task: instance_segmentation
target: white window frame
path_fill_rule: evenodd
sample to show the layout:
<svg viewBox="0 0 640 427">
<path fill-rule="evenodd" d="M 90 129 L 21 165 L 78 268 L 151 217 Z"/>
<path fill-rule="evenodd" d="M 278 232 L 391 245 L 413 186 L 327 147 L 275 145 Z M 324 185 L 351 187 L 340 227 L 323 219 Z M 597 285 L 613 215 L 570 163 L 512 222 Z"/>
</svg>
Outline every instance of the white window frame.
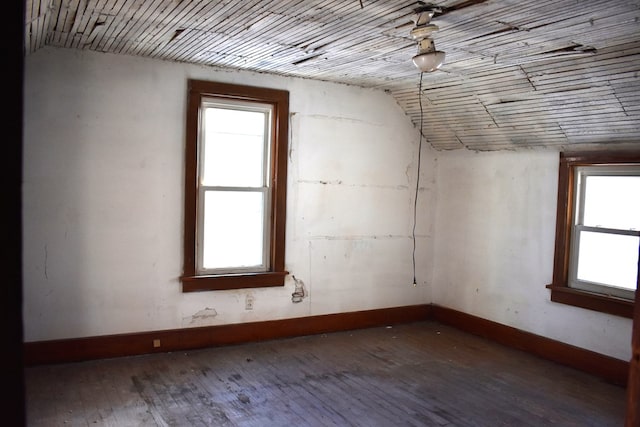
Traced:
<svg viewBox="0 0 640 427">
<path fill-rule="evenodd" d="M 586 188 L 583 184 L 587 176 L 640 176 L 640 165 L 592 165 L 575 167 L 574 192 L 573 190 L 575 209 L 571 233 L 571 243 L 568 277 L 569 287 L 630 300 L 635 299 L 635 291 L 628 289 L 590 281 L 580 280 L 577 277 L 580 235 L 583 232 L 590 232 L 631 236 L 640 236 L 640 230 L 628 230 L 611 228 L 588 226 L 584 225 L 584 212 Z"/>
<path fill-rule="evenodd" d="M 211 97 L 203 97 L 200 109 L 200 132 L 198 138 L 198 196 L 196 226 L 196 270 L 198 274 L 227 274 L 261 272 L 269 271 L 270 267 L 271 215 L 270 216 L 272 195 L 270 183 L 271 169 L 271 126 L 274 106 L 261 103 Z M 265 113 L 262 168 L 262 186 L 255 187 L 207 186 L 203 184 L 204 163 L 205 159 L 204 152 L 205 146 L 203 142 L 206 131 L 205 114 L 207 108 L 213 108 Z M 211 191 L 224 192 L 228 191 L 239 192 L 254 192 L 263 194 L 263 218 L 262 227 L 263 231 L 262 254 L 262 260 L 259 265 L 242 267 L 212 268 L 205 268 L 203 259 L 204 249 L 204 235 L 205 193 Z"/>
</svg>

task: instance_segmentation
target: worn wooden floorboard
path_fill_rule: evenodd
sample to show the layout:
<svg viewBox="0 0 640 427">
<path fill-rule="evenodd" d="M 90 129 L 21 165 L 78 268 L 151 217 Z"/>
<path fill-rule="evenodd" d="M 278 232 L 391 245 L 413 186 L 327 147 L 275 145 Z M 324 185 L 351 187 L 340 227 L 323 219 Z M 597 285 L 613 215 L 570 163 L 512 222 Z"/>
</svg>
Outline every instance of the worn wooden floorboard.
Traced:
<svg viewBox="0 0 640 427">
<path fill-rule="evenodd" d="M 434 322 L 419 323 L 199 350 L 55 365 L 28 367 L 25 373 L 27 417 L 29 427 L 78 426 L 219 426 L 223 427 L 308 426 L 362 426 L 367 427 L 408 426 L 577 426 L 582 427 L 623 426 L 625 410 L 625 389 L 572 369 L 555 364 Z"/>
</svg>

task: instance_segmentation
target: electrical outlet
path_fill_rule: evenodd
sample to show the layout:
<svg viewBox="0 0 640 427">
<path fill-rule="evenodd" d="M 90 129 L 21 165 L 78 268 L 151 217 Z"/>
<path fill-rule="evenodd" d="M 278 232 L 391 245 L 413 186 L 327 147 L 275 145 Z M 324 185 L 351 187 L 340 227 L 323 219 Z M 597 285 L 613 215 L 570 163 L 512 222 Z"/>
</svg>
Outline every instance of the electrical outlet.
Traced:
<svg viewBox="0 0 640 427">
<path fill-rule="evenodd" d="M 245 310 L 251 310 L 253 309 L 254 299 L 253 295 L 249 294 L 247 294 L 245 300 Z"/>
<path fill-rule="evenodd" d="M 153 346 L 154 348 L 158 348 L 161 347 L 161 343 L 160 339 L 154 339 L 153 342 Z"/>
</svg>

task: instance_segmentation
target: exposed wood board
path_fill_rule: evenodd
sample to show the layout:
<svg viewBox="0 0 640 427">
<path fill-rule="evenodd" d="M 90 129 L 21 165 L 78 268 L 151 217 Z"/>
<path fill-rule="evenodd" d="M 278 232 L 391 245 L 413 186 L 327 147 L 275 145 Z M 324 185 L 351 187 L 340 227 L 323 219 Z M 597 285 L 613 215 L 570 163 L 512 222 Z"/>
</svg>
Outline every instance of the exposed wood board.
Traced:
<svg viewBox="0 0 640 427">
<path fill-rule="evenodd" d="M 556 28 L 546 34 L 548 37 L 558 39 L 567 37 L 568 34 L 574 34 L 573 40 L 599 48 L 608 46 L 604 35 L 613 38 L 638 31 L 638 23 L 636 20 L 638 12 L 636 7 L 625 5 L 614 8 L 608 8 L 605 16 L 590 17 L 587 21 L 579 21 L 572 25 L 563 25 L 562 27 Z"/>
<path fill-rule="evenodd" d="M 100 29 L 95 34 L 95 38 L 92 33 L 91 49 L 104 52 L 109 52 L 105 47 L 109 37 L 117 23 L 120 19 L 118 15 L 124 6 L 126 0 L 109 0 L 102 10 L 96 23 L 100 25 Z"/>
<path fill-rule="evenodd" d="M 342 2 L 346 6 L 344 10 L 345 15 L 339 20 L 330 20 L 325 18 L 313 19 L 309 17 L 303 20 L 302 25 L 294 32 L 285 30 L 279 34 L 283 36 L 282 41 L 291 42 L 305 51 L 309 53 L 316 53 L 327 49 L 331 45 L 338 42 L 342 39 L 348 37 L 349 26 L 356 24 L 350 16 L 351 2 Z M 309 31 L 303 30 L 303 28 L 309 28 Z M 332 12 L 340 12 L 339 9 Z"/>
<path fill-rule="evenodd" d="M 479 40 L 469 45 L 468 52 L 479 53 L 494 57 L 501 62 L 522 63 L 544 59 L 546 55 L 540 55 L 542 52 L 576 44 L 574 40 L 575 29 L 570 32 L 564 26 L 549 32 L 546 28 L 523 32 L 523 34 L 514 31 L 507 35 L 497 34 L 492 35 L 500 42 L 494 45 L 488 44 L 486 40 Z M 587 17 L 581 18 L 580 25 L 590 27 L 584 29 L 583 34 L 588 31 L 589 37 L 576 40 L 587 44 L 604 39 L 599 33 L 606 31 L 608 37 L 614 37 L 618 34 L 624 34 L 629 31 L 621 27 L 616 20 L 624 19 L 637 29 L 637 23 L 634 23 L 636 11 L 628 12 L 630 8 L 627 4 L 624 9 L 619 9 L 621 16 L 614 16 L 598 22 L 600 26 L 605 28 L 597 30 L 593 28 L 593 18 Z M 473 46 L 481 46 L 480 50 Z"/>
<path fill-rule="evenodd" d="M 33 23 L 38 21 L 40 1 L 38 0 L 34 0 L 30 1 L 27 1 L 25 8 L 25 28 L 24 35 L 25 49 L 25 53 L 30 53 L 35 51 L 33 39 L 34 41 L 37 37 L 37 23 L 35 24 Z"/>
<path fill-rule="evenodd" d="M 614 112 L 620 114 L 624 113 L 622 106 L 614 101 L 608 99 L 604 99 L 599 101 L 587 100 L 578 101 L 572 100 L 567 100 L 567 102 L 558 102 L 540 101 L 521 103 L 514 102 L 516 105 L 502 109 L 493 108 L 493 105 L 486 106 L 494 117 L 499 117 L 506 120 L 516 120 L 521 117 L 535 117 L 542 115 L 557 117 L 561 117 L 573 114 L 587 115 L 593 112 L 606 113 L 610 113 Z"/>
<path fill-rule="evenodd" d="M 528 31 L 525 36 L 514 31 L 504 36 L 494 35 L 495 43 L 490 43 L 486 41 L 477 41 L 469 45 L 472 50 L 477 45 L 491 55 L 499 55 L 503 57 L 513 55 L 525 56 L 537 54 L 572 43 L 577 44 L 592 45 L 597 48 L 603 47 L 600 35 L 605 32 L 612 37 L 626 34 L 629 30 L 621 27 L 621 20 L 628 22 L 628 25 L 637 26 L 634 22 L 636 11 L 619 10 L 619 16 L 613 15 L 606 18 L 596 19 L 590 17 L 576 18 L 576 22 L 570 25 L 566 24 L 559 28 L 550 29 L 546 27 Z M 576 33 L 581 36 L 575 37 Z"/>
<path fill-rule="evenodd" d="M 278 43 L 284 46 L 293 47 L 299 50 L 301 56 L 320 52 L 323 45 L 318 40 L 322 37 L 325 32 L 325 24 L 314 21 L 300 21 L 301 26 L 291 27 L 289 21 L 286 15 L 270 13 L 275 21 L 273 25 L 256 28 L 251 28 L 254 37 L 261 37 L 267 39 L 272 42 Z"/>
<path fill-rule="evenodd" d="M 141 8 L 137 14 L 133 17 L 133 24 L 123 32 L 123 36 L 117 48 L 129 54 L 144 56 L 150 56 L 159 46 L 172 38 L 177 30 L 184 29 L 183 24 L 174 20 L 183 14 L 187 8 L 199 8 L 203 6 L 199 3 L 170 0 L 155 0 L 154 3 L 147 8 Z M 223 4 L 220 2 L 211 2 L 212 5 Z"/>
<path fill-rule="evenodd" d="M 64 22 L 59 19 L 56 25 L 56 30 L 59 37 L 59 46 L 68 48 L 75 47 L 74 43 L 77 38 L 80 38 L 79 29 L 85 12 L 87 7 L 87 2 L 84 0 L 77 0 L 71 1 L 65 0 L 60 4 L 61 10 L 60 17 L 61 19 L 64 13 Z"/>
<path fill-rule="evenodd" d="M 618 140 L 623 139 L 628 139 L 637 138 L 639 130 L 638 127 L 624 126 L 607 126 L 605 129 L 600 126 L 588 126 L 590 127 L 585 127 L 565 129 L 568 139 L 574 138 L 601 137 L 604 142 L 609 138 Z"/>
<path fill-rule="evenodd" d="M 78 26 L 81 20 L 86 4 L 86 0 L 71 0 L 66 3 L 67 15 L 64 22 L 63 27 L 63 32 L 68 34 L 65 41 L 64 46 L 70 48 L 73 41 L 73 38 L 77 31 Z"/>
<path fill-rule="evenodd" d="M 61 30 L 57 30 L 57 25 L 59 25 L 60 17 L 62 10 L 61 6 L 62 0 L 52 0 L 50 4 L 50 16 L 48 25 L 45 29 L 45 43 L 53 45 L 60 46 Z M 62 18 L 63 21 L 66 14 L 66 9 Z M 57 36 L 53 36 L 55 32 L 57 32 Z"/>
<path fill-rule="evenodd" d="M 616 67 L 621 65 L 626 67 L 633 66 L 637 68 L 638 58 L 640 58 L 640 44 L 638 44 L 637 49 L 631 50 L 626 50 L 621 53 L 619 52 L 614 55 L 609 55 L 606 57 L 603 55 L 596 55 L 587 60 L 581 60 L 567 61 L 543 68 L 532 69 L 528 69 L 528 76 L 535 78 L 541 76 L 547 76 L 560 75 L 568 73 L 574 74 L 577 73 L 587 73 L 602 70 L 616 71 Z"/>
<path fill-rule="evenodd" d="M 529 131 L 536 131 L 544 128 L 547 129 L 559 126 L 566 130 L 577 128 L 584 129 L 591 127 L 595 127 L 602 128 L 603 121 L 606 121 L 608 127 L 629 127 L 635 129 L 640 129 L 636 123 L 637 120 L 632 120 L 622 121 L 620 115 L 604 113 L 600 115 L 594 115 L 583 117 L 578 116 L 562 117 L 552 118 L 554 117 L 542 118 L 537 120 L 508 122 L 507 125 L 503 125 L 499 119 L 495 119 L 500 125 L 499 129 L 529 129 Z"/>
<path fill-rule="evenodd" d="M 338 59 L 342 56 L 340 53 L 343 49 L 349 49 L 349 46 L 339 42 L 340 40 L 344 40 L 348 43 L 354 43 L 349 40 L 356 40 L 357 43 L 362 43 L 358 40 L 365 40 L 364 44 L 365 46 L 364 51 L 365 55 L 367 50 L 366 45 L 367 36 L 366 31 L 362 30 L 373 29 L 371 23 L 354 20 L 349 15 L 342 21 L 342 27 L 333 29 L 332 28 L 326 29 L 331 36 L 330 38 L 326 38 L 323 40 L 315 41 L 322 46 L 323 50 L 327 51 L 323 59 L 327 58 L 331 61 Z M 363 32 L 364 34 L 359 37 L 352 37 L 358 35 L 357 32 Z M 349 72 L 349 70 L 345 70 L 345 74 Z"/>
<path fill-rule="evenodd" d="M 102 20 L 100 22 L 100 13 L 108 0 L 91 0 L 84 12 L 82 19 L 79 25 L 80 34 L 74 37 L 74 42 L 71 47 L 81 49 L 90 48 L 91 44 L 95 37 L 99 36 L 104 29 Z"/>
<path fill-rule="evenodd" d="M 307 21 L 302 25 L 296 26 L 291 26 L 287 16 L 288 12 L 277 10 L 277 24 L 266 28 L 264 32 L 255 35 L 259 37 L 266 37 L 275 42 L 285 46 L 298 49 L 301 59 L 306 55 L 315 54 L 320 52 L 323 45 L 319 41 L 325 30 L 325 25 L 319 22 Z"/>
<path fill-rule="evenodd" d="M 542 91 L 529 93 L 520 98 L 506 98 L 500 102 L 487 105 L 492 111 L 501 112 L 506 112 L 521 109 L 525 109 L 529 112 L 537 103 L 546 102 L 546 107 L 553 106 L 569 106 L 573 103 L 588 103 L 592 104 L 609 103 L 612 101 L 613 91 L 610 86 L 597 86 L 583 87 L 577 86 L 567 90 L 557 92 L 553 91 Z"/>
<path fill-rule="evenodd" d="M 630 55 L 637 54 L 640 49 L 637 39 L 626 43 L 614 44 L 606 48 L 600 49 L 594 59 L 603 60 L 619 57 L 624 57 Z M 530 72 L 535 73 L 541 71 L 558 68 L 559 69 L 572 65 L 572 62 L 568 63 L 567 62 L 555 62 L 551 62 L 530 64 L 524 67 Z M 585 60 L 576 60 L 575 64 L 586 66 L 595 62 L 591 59 Z"/>
<path fill-rule="evenodd" d="M 71 32 L 64 47 L 68 47 L 79 48 L 84 34 L 87 30 L 91 16 L 92 15 L 88 11 L 90 4 L 95 2 L 88 0 L 81 0 L 78 6 L 78 13 L 76 13 L 75 19 L 72 27 L 70 31 Z"/>
<path fill-rule="evenodd" d="M 348 7 L 349 13 L 344 15 L 338 20 L 331 22 L 327 28 L 327 34 L 335 35 L 337 30 L 342 31 L 339 38 L 344 43 L 339 47 L 346 48 L 355 40 L 359 39 L 366 43 L 375 36 L 385 39 L 384 29 L 381 33 L 380 30 L 388 25 L 388 21 L 395 21 L 412 15 L 412 9 L 408 7 L 406 2 L 391 1 L 387 2 L 370 3 L 364 10 L 359 8 L 357 2 L 340 2 Z M 346 37 L 348 34 L 352 36 L 359 33 L 365 37 Z M 405 37 L 409 36 L 408 30 Z"/>
<path fill-rule="evenodd" d="M 530 90 L 530 86 L 524 78 L 523 80 L 507 80 L 501 81 L 497 80 L 498 86 L 494 84 L 475 84 L 469 83 L 468 86 L 464 84 L 448 90 L 444 89 L 432 90 L 428 90 L 424 92 L 424 96 L 431 102 L 439 105 L 454 102 L 459 98 L 464 98 L 470 96 L 480 96 L 489 94 L 495 97 L 506 96 L 513 94 L 525 93 L 526 91 Z"/>
<path fill-rule="evenodd" d="M 271 43 L 267 40 L 263 41 L 259 38 L 250 37 L 246 37 L 245 41 L 240 42 L 240 38 L 228 34 L 224 32 L 209 33 L 204 30 L 193 30 L 189 28 L 179 37 L 177 49 L 167 49 L 164 56 L 169 59 L 177 57 L 185 57 L 196 56 L 200 54 L 199 50 L 220 51 L 233 55 L 242 56 L 255 56 L 262 57 L 267 56 L 280 48 L 274 44 L 266 51 L 261 51 Z M 244 24 L 249 27 L 258 24 L 262 21 L 268 21 L 263 24 L 268 25 L 278 19 L 272 15 L 258 13 L 254 15 L 254 21 L 248 21 Z M 210 42 L 208 46 L 201 46 L 200 40 L 194 43 L 194 38 L 198 38 L 202 39 L 207 38 L 208 34 L 215 34 L 214 41 Z"/>
<path fill-rule="evenodd" d="M 426 97 L 433 101 L 440 100 L 445 100 L 447 101 L 471 95 L 495 94 L 500 93 L 506 94 L 511 92 L 526 93 L 534 90 L 530 82 L 525 75 L 517 76 L 513 75 L 493 78 L 486 80 L 479 78 L 461 79 L 455 84 L 447 84 L 442 86 L 432 87 L 427 87 L 423 92 Z"/>
<path fill-rule="evenodd" d="M 483 35 L 487 32 L 477 30 L 478 27 L 482 27 L 500 21 L 504 21 L 503 16 L 509 16 L 514 9 L 518 9 L 518 2 L 514 1 L 504 1 L 500 2 L 490 1 L 443 15 L 435 15 L 433 21 L 439 25 L 441 33 L 445 31 L 453 37 L 460 37 L 471 34 Z M 520 10 L 527 7 L 527 4 L 520 2 Z M 537 2 L 541 5 L 539 10 L 544 10 L 544 6 L 543 2 Z"/>
<path fill-rule="evenodd" d="M 593 133 L 585 134 L 573 134 L 568 136 L 569 143 L 574 144 L 592 144 L 596 143 L 600 144 L 607 143 L 627 143 L 637 145 L 638 143 L 638 132 L 635 132 L 627 134 L 622 134 L 613 132 L 611 133 L 605 133 L 597 134 Z"/>
<path fill-rule="evenodd" d="M 556 124 L 555 125 L 535 126 L 512 127 L 508 128 L 501 128 L 495 127 L 483 129 L 460 129 L 455 132 L 458 137 L 489 137 L 506 136 L 515 138 L 530 137 L 534 135 L 533 131 L 537 129 L 543 131 L 544 136 L 553 136 L 555 137 L 564 136 L 563 130 L 560 125 Z"/>
<path fill-rule="evenodd" d="M 637 75 L 630 79 L 624 79 L 626 80 L 619 79 L 612 83 L 611 85 L 616 93 L 622 96 L 634 95 L 638 98 L 638 90 L 640 90 L 640 73 Z"/>
<path fill-rule="evenodd" d="M 159 17 L 169 14 L 173 11 L 177 3 L 172 0 L 165 0 L 161 1 L 156 1 L 150 4 L 148 8 L 138 14 L 136 18 L 137 22 L 133 24 L 129 31 L 119 42 L 115 49 L 116 53 L 123 53 L 133 55 L 142 55 L 139 53 L 152 45 L 151 40 L 152 34 L 155 34 L 162 26 Z"/>
<path fill-rule="evenodd" d="M 127 49 L 145 30 L 149 28 L 152 14 L 156 12 L 157 9 L 163 6 L 166 7 L 167 0 L 155 0 L 149 1 L 140 2 L 134 12 L 131 16 L 130 21 L 127 26 L 122 32 L 119 39 L 111 48 L 114 53 L 122 53 L 127 51 Z"/>
<path fill-rule="evenodd" d="M 448 85 L 444 87 L 427 88 L 423 92 L 431 99 L 445 98 L 450 99 L 455 98 L 460 94 L 465 94 L 469 93 L 480 94 L 487 92 L 494 92 L 495 90 L 506 91 L 518 90 L 522 92 L 530 91 L 534 89 L 531 84 L 527 76 L 521 74 L 520 76 L 509 75 L 505 77 L 497 76 L 487 80 L 480 78 L 464 79 L 455 85 Z M 504 82 L 504 87 L 499 84 Z"/>
<path fill-rule="evenodd" d="M 433 34 L 438 47 L 448 53 L 441 71 L 423 74 L 421 103 L 418 94 L 420 74 L 410 61 L 418 49 L 409 35 L 417 2 L 385 1 L 346 2 L 337 0 L 255 0 L 247 2 L 190 0 L 26 0 L 25 53 L 30 54 L 47 45 L 153 57 L 159 59 L 264 72 L 358 85 L 383 90 L 391 94 L 416 127 L 421 123 L 430 144 L 437 148 L 483 147 L 492 149 L 550 144 L 592 144 L 597 137 L 607 141 L 606 132 L 617 142 L 640 136 L 637 128 L 640 84 L 638 80 L 640 57 L 640 1 L 489 0 L 458 9 L 459 1 L 435 1 L 449 10 L 433 19 L 441 29 Z M 597 51 L 581 58 L 575 53 L 592 45 Z"/>
<path fill-rule="evenodd" d="M 613 10 L 620 11 L 632 10 L 633 6 L 626 2 L 609 2 L 606 11 L 600 2 L 582 2 L 577 7 L 575 1 L 570 0 L 562 2 L 555 1 L 539 2 L 516 2 L 516 7 L 504 8 L 502 2 L 493 4 L 497 6 L 491 11 L 484 11 L 477 17 L 473 15 L 464 22 L 468 25 L 469 22 L 474 23 L 480 20 L 484 21 L 503 22 L 516 29 L 527 32 L 538 30 L 553 30 L 557 28 L 565 28 L 584 22 L 588 22 L 602 16 L 608 16 Z M 479 34 L 479 31 L 470 31 L 474 34 Z"/>
<path fill-rule="evenodd" d="M 508 22 L 512 20 L 510 16 L 503 16 L 501 20 L 497 20 L 494 22 L 501 22 L 506 28 L 515 27 L 514 31 L 508 31 L 508 33 L 499 33 L 489 32 L 489 35 L 484 38 L 487 40 L 481 40 L 475 35 L 474 39 L 468 40 L 468 44 L 469 48 L 465 48 L 467 52 L 482 53 L 487 56 L 494 57 L 501 55 L 519 46 L 526 50 L 516 53 L 520 57 L 525 56 L 527 50 L 535 49 L 535 44 L 527 43 L 523 43 L 522 39 L 526 37 L 531 37 L 531 30 L 522 31 Z M 527 6 L 525 5 L 517 10 L 521 16 L 534 17 L 541 10 L 545 10 L 544 5 L 541 6 L 537 5 L 537 9 L 529 11 L 523 9 Z M 476 35 L 483 32 L 480 29 L 466 30 L 472 34 Z M 454 35 L 452 39 L 460 45 L 461 40 L 456 40 Z M 488 43 L 494 39 L 497 43 Z M 484 12 L 482 18 L 485 18 Z"/>
<path fill-rule="evenodd" d="M 520 148 L 526 149 L 548 147 L 564 147 L 568 143 L 568 139 L 559 139 L 545 138 L 541 139 L 527 138 L 519 139 L 505 138 L 501 138 L 497 140 L 492 138 L 472 139 L 463 138 L 459 139 L 466 149 L 478 152 L 500 150 L 514 150 Z"/>
<path fill-rule="evenodd" d="M 39 0 L 28 0 L 25 2 L 25 6 L 24 10 L 25 14 L 25 19 L 27 23 L 33 20 L 34 18 L 33 13 L 34 15 L 34 9 L 38 10 L 39 4 Z M 38 6 L 34 8 L 34 4 L 35 2 Z M 35 15 L 37 16 L 37 12 Z"/>
<path fill-rule="evenodd" d="M 609 82 L 626 79 L 636 79 L 638 71 L 637 67 L 633 66 L 630 68 L 625 68 L 622 72 L 618 72 L 614 75 L 611 70 L 605 69 L 604 70 L 592 71 L 587 74 L 578 73 L 574 74 L 568 73 L 561 75 L 532 77 L 531 80 L 539 90 L 543 90 L 555 87 L 561 87 L 569 85 L 573 82 L 579 81 L 583 84 L 588 83 L 595 86 L 601 84 L 611 84 Z"/>
<path fill-rule="evenodd" d="M 224 35 L 230 38 L 222 37 L 218 38 L 221 42 L 230 41 L 226 46 L 211 45 L 209 49 L 227 53 L 230 55 L 236 55 L 232 52 L 225 52 L 225 48 L 232 49 L 243 48 L 245 42 L 240 43 L 236 40 L 231 39 L 234 35 L 246 30 L 246 27 L 253 25 L 250 20 L 257 14 L 250 14 L 251 6 L 247 1 L 246 4 L 229 2 L 225 7 L 215 10 L 215 15 L 207 17 L 208 21 L 214 20 L 218 23 L 216 27 L 216 32 Z M 249 16 L 249 22 L 242 22 L 247 20 Z M 243 25 L 237 26 L 239 22 Z"/>
<path fill-rule="evenodd" d="M 27 24 L 28 30 L 25 32 L 29 35 L 25 39 L 26 44 L 25 49 L 25 53 L 32 53 L 44 46 L 51 13 L 51 11 L 48 5 L 48 0 L 36 1 L 32 7 L 31 19 Z"/>
<path fill-rule="evenodd" d="M 598 85 L 607 84 L 607 85 L 614 84 L 619 80 L 633 79 L 640 70 L 640 66 L 637 62 L 640 61 L 640 54 L 636 63 L 630 61 L 613 65 L 606 67 L 600 67 L 585 71 L 577 70 L 574 72 L 567 72 L 530 76 L 530 79 L 538 89 L 542 90 L 546 87 L 555 86 L 570 86 L 577 83 L 584 84 Z"/>
<path fill-rule="evenodd" d="M 572 67 L 566 67 L 551 69 L 543 72 L 529 73 L 527 75 L 531 81 L 538 81 L 558 79 L 565 81 L 567 76 L 572 77 L 581 76 L 599 73 L 602 74 L 607 74 L 615 78 L 617 72 L 635 71 L 639 69 L 640 53 L 636 55 L 614 58 L 607 60 L 598 61 L 591 64 L 591 67 L 576 64 Z M 581 80 L 574 79 L 569 82 L 571 84 L 581 84 Z"/>
<path fill-rule="evenodd" d="M 504 147 L 513 144 L 538 147 L 550 144 L 560 144 L 567 143 L 568 139 L 565 134 L 560 131 L 552 134 L 543 133 L 537 136 L 531 132 L 513 133 L 506 131 L 501 132 L 469 134 L 457 134 L 456 136 L 466 147 L 474 149 L 482 149 L 481 147 L 486 146 L 495 147 L 500 146 Z"/>
<path fill-rule="evenodd" d="M 163 57 L 162 53 L 169 43 L 173 42 L 177 31 L 185 29 L 189 21 L 198 11 L 207 6 L 207 2 L 199 1 L 197 2 L 179 2 L 175 8 L 170 9 L 170 13 L 164 14 L 160 19 L 162 25 L 158 24 L 159 31 L 155 32 L 151 40 L 147 40 L 139 54 L 143 56 L 147 56 L 162 59 Z"/>
<path fill-rule="evenodd" d="M 56 41 L 61 46 L 65 46 L 65 41 L 70 31 L 77 12 L 78 0 L 63 0 L 56 2 L 58 9 L 57 18 L 54 25 L 54 29 L 60 37 Z"/>
<path fill-rule="evenodd" d="M 200 33 L 194 36 L 195 31 L 187 30 L 183 34 L 190 39 L 189 44 L 185 43 L 182 49 L 177 49 L 167 58 L 179 61 L 205 63 L 215 63 L 223 66 L 223 62 L 217 59 L 221 56 L 227 56 L 231 55 L 223 50 L 219 52 L 214 48 L 211 47 L 226 36 L 218 33 Z"/>
<path fill-rule="evenodd" d="M 82 0 L 79 4 L 79 10 L 76 14 L 74 23 L 70 33 L 65 42 L 65 47 L 80 48 L 84 48 L 88 38 L 88 34 L 92 31 L 95 26 L 95 23 L 98 17 L 94 15 L 94 10 L 102 8 L 106 0 L 99 1 L 93 0 Z"/>
<path fill-rule="evenodd" d="M 620 123 L 625 122 L 635 123 L 636 119 L 630 117 L 621 111 L 602 110 L 598 108 L 594 108 L 588 111 L 572 110 L 557 110 L 551 113 L 546 111 L 536 114 L 527 114 L 503 116 L 494 114 L 491 116 L 497 125 L 504 128 L 509 127 L 517 127 L 530 125 L 563 123 L 567 125 L 571 124 L 576 125 L 595 123 L 601 126 L 604 119 L 609 124 L 616 122 Z"/>
<path fill-rule="evenodd" d="M 446 127 L 449 131 L 459 132 L 481 128 L 483 131 L 492 127 L 496 127 L 496 125 L 491 117 L 485 116 L 483 119 L 482 117 L 467 121 L 458 121 L 450 120 L 446 117 L 432 118 L 428 120 L 423 120 L 423 129 L 427 129 L 433 132 L 435 127 Z M 419 121 L 419 116 L 415 118 Z"/>
<path fill-rule="evenodd" d="M 210 31 L 205 29 L 202 23 L 208 20 L 213 14 L 222 13 L 226 7 L 231 7 L 231 3 L 217 3 L 211 2 L 198 11 L 198 17 L 194 20 L 195 25 L 184 27 L 175 26 L 172 37 L 176 36 L 178 31 L 183 31 L 174 41 L 174 49 L 176 55 L 180 54 L 186 49 L 190 49 L 188 60 L 201 62 L 205 56 L 199 46 L 204 41 L 209 41 L 210 45 L 208 50 L 213 50 L 214 42 L 217 39 L 225 36 L 220 30 Z M 170 54 L 166 53 L 163 55 L 167 59 L 171 59 Z"/>
<path fill-rule="evenodd" d="M 152 24 L 145 32 L 143 36 L 138 39 L 133 49 L 128 52 L 131 54 L 145 56 L 151 56 L 151 54 L 162 41 L 166 37 L 166 33 L 171 30 L 175 32 L 175 28 L 167 29 L 174 21 L 180 17 L 186 7 L 191 6 L 193 2 L 182 1 L 180 2 L 172 1 L 158 9 L 152 14 L 151 19 Z"/>
<path fill-rule="evenodd" d="M 140 8 L 142 4 L 141 2 L 129 0 L 121 5 L 120 19 L 111 26 L 105 34 L 106 40 L 103 45 L 102 50 L 110 52 L 114 51 L 113 47 L 115 42 L 116 46 L 120 44 L 121 33 L 125 31 L 126 27 L 131 25 L 132 19 Z"/>
<path fill-rule="evenodd" d="M 621 7 L 628 8 L 634 7 L 628 0 L 613 1 L 609 1 L 605 4 L 600 1 L 583 1 L 577 6 L 575 0 L 552 1 L 541 4 L 538 2 L 524 2 L 524 8 L 508 17 L 510 23 L 520 28 L 531 30 L 540 27 L 550 27 L 557 26 L 566 27 L 568 23 L 578 17 L 606 16 L 612 9 Z"/>
</svg>

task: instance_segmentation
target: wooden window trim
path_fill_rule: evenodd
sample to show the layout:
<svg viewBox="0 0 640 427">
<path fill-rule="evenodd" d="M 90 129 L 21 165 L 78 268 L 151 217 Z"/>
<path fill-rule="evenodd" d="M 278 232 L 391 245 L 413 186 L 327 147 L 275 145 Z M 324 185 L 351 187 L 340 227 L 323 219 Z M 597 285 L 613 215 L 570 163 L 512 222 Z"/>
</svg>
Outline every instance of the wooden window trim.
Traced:
<svg viewBox="0 0 640 427">
<path fill-rule="evenodd" d="M 285 272 L 285 235 L 288 137 L 289 99 L 288 91 L 266 88 L 196 80 L 188 80 L 188 87 L 185 162 L 184 243 L 183 274 L 181 278 L 183 292 L 283 286 L 285 277 L 289 273 Z M 211 96 L 269 104 L 273 106 L 274 124 L 272 131 L 271 164 L 271 189 L 272 193 L 271 218 L 270 265 L 268 272 L 210 275 L 197 275 L 196 270 L 196 222 L 198 197 L 197 186 L 198 175 L 197 164 L 197 157 L 199 118 L 199 110 L 203 97 Z"/>
<path fill-rule="evenodd" d="M 640 151 L 631 151 L 609 152 L 604 151 L 582 152 L 570 152 L 560 153 L 557 207 L 556 232 L 553 278 L 552 283 L 546 286 L 551 292 L 551 301 L 602 312 L 628 318 L 633 318 L 634 308 L 634 301 L 605 295 L 569 287 L 568 282 L 571 234 L 571 227 L 574 211 L 574 173 L 575 167 L 579 166 L 640 163 Z"/>
</svg>

